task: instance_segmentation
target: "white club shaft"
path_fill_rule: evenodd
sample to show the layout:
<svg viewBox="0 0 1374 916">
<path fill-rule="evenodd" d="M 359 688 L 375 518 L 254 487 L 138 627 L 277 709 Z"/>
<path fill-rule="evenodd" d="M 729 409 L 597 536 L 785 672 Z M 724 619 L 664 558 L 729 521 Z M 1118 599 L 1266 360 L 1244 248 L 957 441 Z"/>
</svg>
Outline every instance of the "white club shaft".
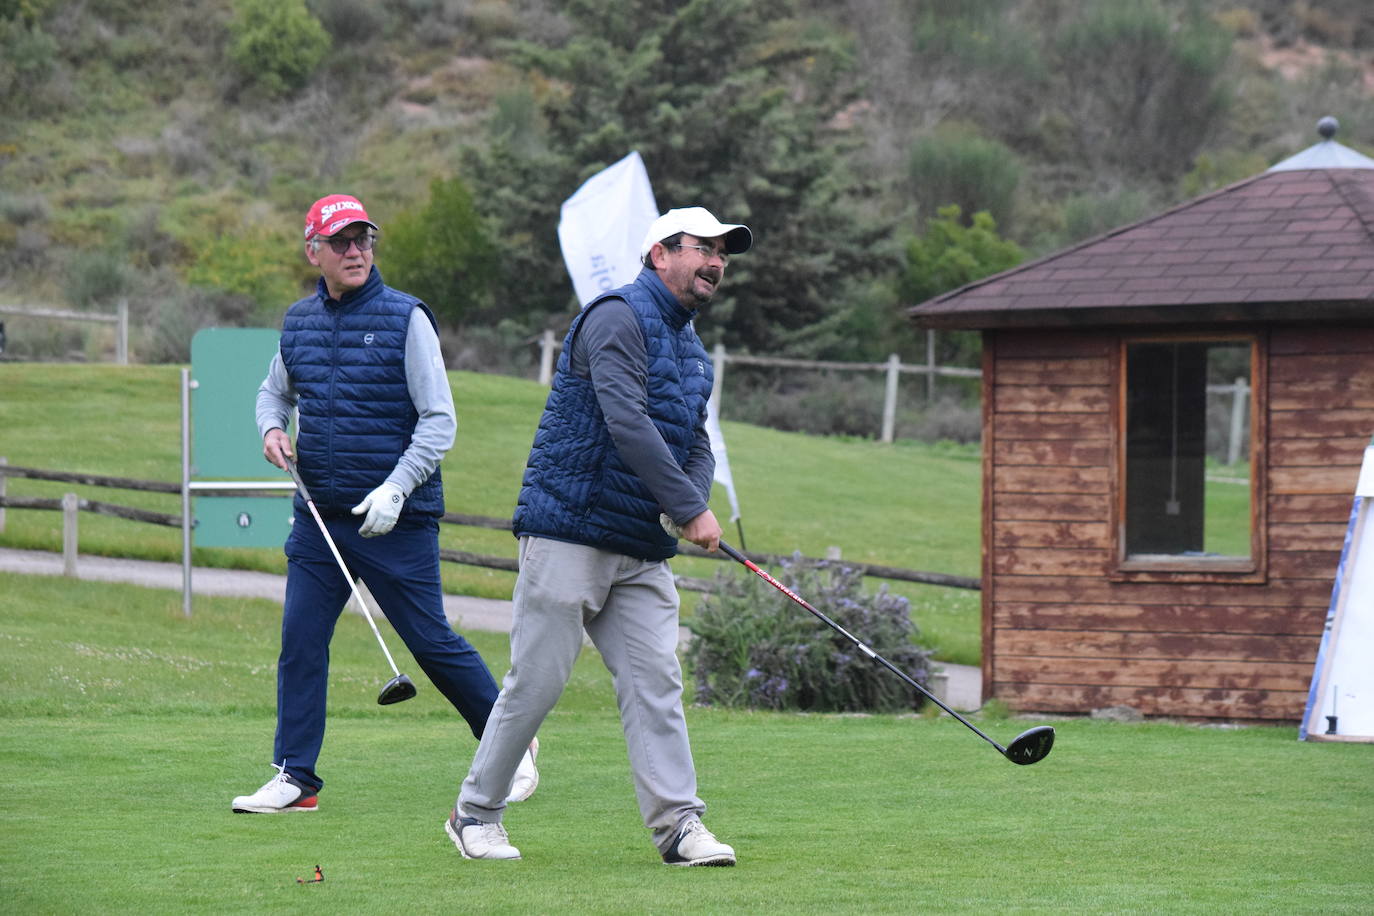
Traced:
<svg viewBox="0 0 1374 916">
<path fill-rule="evenodd" d="M 323 536 L 363 612 L 394 674 L 399 677 L 400 673 L 392 657 L 364 599 L 346 565 L 322 518 L 319 514 L 312 500 L 307 500 L 306 503 L 317 523 Z"/>
</svg>

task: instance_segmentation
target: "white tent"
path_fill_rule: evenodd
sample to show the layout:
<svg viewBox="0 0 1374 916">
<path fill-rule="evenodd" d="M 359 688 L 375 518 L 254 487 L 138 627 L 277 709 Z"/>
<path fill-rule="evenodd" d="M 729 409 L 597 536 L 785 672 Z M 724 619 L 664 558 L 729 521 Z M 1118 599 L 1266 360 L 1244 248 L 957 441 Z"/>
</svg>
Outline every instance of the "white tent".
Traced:
<svg viewBox="0 0 1374 916">
<path fill-rule="evenodd" d="M 1374 667 L 1369 660 L 1374 651 L 1374 516 L 1374 441 L 1366 448 L 1346 536 L 1333 587 L 1332 597 L 1299 735 L 1300 740 L 1374 742 Z"/>
</svg>

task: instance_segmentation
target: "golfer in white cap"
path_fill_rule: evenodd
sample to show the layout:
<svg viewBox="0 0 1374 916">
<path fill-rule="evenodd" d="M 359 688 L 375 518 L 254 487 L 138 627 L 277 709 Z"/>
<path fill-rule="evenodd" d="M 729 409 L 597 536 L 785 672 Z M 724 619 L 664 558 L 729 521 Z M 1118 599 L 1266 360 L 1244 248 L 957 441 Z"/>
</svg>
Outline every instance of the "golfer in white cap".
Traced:
<svg viewBox="0 0 1374 916">
<path fill-rule="evenodd" d="M 465 858 L 520 859 L 501 822 L 511 779 L 522 756 L 566 685 L 586 631 L 612 673 L 639 809 L 663 862 L 675 866 L 734 866 L 735 852 L 705 828 L 682 704 L 682 675 L 676 654 L 679 599 L 667 560 L 677 552 L 677 541 L 660 527 L 660 512 L 672 517 L 686 539 L 710 551 L 717 547 L 722 530 L 708 503 L 715 466 L 705 425 L 713 375 L 708 355 L 691 322 L 719 287 L 731 256 L 747 251 L 753 238 L 746 226 L 722 223 L 702 207 L 669 210 L 653 222 L 640 249 L 644 268 L 635 280 L 590 302 L 572 322 L 527 464 L 512 529 L 519 540 L 520 571 L 514 592 L 511 666 L 445 830 Z"/>
</svg>

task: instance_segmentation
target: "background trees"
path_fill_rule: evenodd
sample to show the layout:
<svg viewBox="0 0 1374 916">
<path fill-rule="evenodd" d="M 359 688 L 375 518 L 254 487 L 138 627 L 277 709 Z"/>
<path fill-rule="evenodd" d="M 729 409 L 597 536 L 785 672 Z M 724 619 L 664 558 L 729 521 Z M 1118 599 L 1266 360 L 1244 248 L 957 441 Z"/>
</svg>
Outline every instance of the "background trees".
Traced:
<svg viewBox="0 0 1374 916">
<path fill-rule="evenodd" d="M 921 0 L 400 0 L 384 5 L 355 0 L 234 0 L 0 0 L 0 299 L 99 308 L 116 289 L 131 300 L 140 358 L 184 358 L 189 334 L 203 324 L 271 323 L 310 279 L 296 235 L 305 206 L 323 192 L 356 192 L 384 226 L 379 261 L 388 280 L 427 297 L 454 339 L 482 341 L 450 356 L 517 373 L 532 370 L 525 341 L 546 327 L 561 329 L 576 308 L 555 238 L 559 207 L 585 178 L 634 149 L 644 158 L 661 207 L 697 202 L 757 230 L 757 249 L 737 261 L 703 335 L 736 351 L 860 360 L 925 353 L 903 316 L 905 305 L 1017 257 L 1042 254 L 1254 173 L 1315 141 L 1312 126 L 1323 113 L 1341 118 L 1340 142 L 1367 150 L 1374 141 L 1374 71 L 1363 52 L 1374 38 L 1374 8 L 1360 0 Z M 35 336 L 11 332 L 7 357 L 45 355 Z M 998 256 L 966 259 L 972 238 Z"/>
</svg>

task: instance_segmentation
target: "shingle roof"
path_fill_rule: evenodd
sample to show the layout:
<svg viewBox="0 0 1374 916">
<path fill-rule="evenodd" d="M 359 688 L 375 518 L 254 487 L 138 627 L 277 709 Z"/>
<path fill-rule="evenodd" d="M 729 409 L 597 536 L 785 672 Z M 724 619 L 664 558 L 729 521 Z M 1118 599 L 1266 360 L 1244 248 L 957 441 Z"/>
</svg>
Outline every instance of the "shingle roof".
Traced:
<svg viewBox="0 0 1374 916">
<path fill-rule="evenodd" d="M 909 316 L 921 326 L 971 328 L 1272 320 L 1374 318 L 1374 169 L 1363 168 L 1270 171 L 1232 185 L 1142 221 L 949 292 L 909 309 Z"/>
</svg>

